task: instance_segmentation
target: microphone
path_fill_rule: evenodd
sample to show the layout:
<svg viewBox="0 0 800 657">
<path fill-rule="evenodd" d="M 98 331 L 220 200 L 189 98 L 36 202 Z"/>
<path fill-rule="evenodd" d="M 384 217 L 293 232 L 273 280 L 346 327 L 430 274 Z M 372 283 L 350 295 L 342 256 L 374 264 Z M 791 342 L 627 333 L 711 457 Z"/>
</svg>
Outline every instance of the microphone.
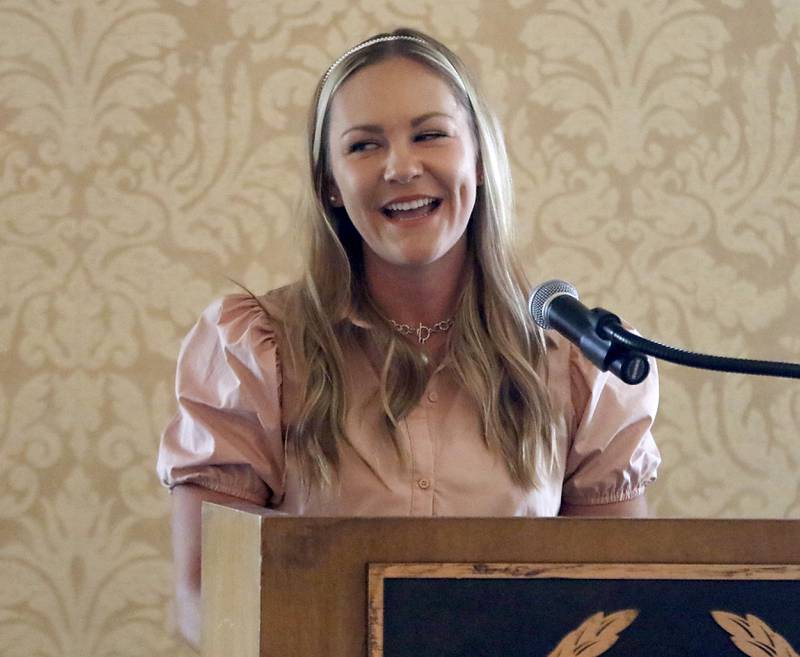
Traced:
<svg viewBox="0 0 800 657">
<path fill-rule="evenodd" d="M 580 302 L 576 288 L 565 281 L 555 279 L 544 282 L 535 289 L 529 299 L 529 311 L 536 324 L 543 329 L 554 329 L 579 348 L 586 358 L 602 371 L 610 371 L 624 382 L 632 385 L 640 383 L 649 375 L 650 367 L 647 356 L 609 338 L 617 332 L 613 329 L 623 329 L 620 318 L 607 310 L 600 308 L 590 309 Z"/>
</svg>

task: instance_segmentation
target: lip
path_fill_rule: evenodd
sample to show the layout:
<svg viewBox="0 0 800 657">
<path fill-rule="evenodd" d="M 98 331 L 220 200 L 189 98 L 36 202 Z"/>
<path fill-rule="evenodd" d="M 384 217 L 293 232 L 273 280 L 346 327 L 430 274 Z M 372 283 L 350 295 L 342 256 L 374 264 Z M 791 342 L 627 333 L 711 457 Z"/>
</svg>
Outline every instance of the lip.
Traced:
<svg viewBox="0 0 800 657">
<path fill-rule="evenodd" d="M 415 194 L 413 195 L 406 195 L 393 198 L 388 200 L 380 206 L 381 211 L 385 210 L 388 205 L 399 203 L 412 202 L 417 200 L 429 198 L 441 201 L 441 197 L 431 194 Z"/>
<path fill-rule="evenodd" d="M 427 222 L 439 215 L 443 205 L 443 201 L 437 198 L 437 202 L 434 208 L 426 214 L 419 217 L 399 219 L 388 215 L 385 211 L 381 210 L 381 214 L 385 220 L 396 226 L 409 229 Z M 420 198 L 426 198 L 424 195 Z M 388 203 L 394 202 L 393 200 Z"/>
</svg>

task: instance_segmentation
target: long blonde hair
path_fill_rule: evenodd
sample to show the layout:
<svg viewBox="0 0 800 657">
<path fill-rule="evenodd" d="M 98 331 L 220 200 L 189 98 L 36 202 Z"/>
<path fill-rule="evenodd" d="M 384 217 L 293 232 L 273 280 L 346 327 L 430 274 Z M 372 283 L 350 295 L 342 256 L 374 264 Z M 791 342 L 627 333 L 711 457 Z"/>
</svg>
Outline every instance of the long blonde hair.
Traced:
<svg viewBox="0 0 800 657">
<path fill-rule="evenodd" d="M 389 34 L 377 35 L 350 50 L 332 65 L 318 84 L 307 128 L 311 183 L 304 210 L 311 231 L 305 277 L 296 287 L 290 320 L 294 337 L 292 351 L 301 376 L 303 396 L 297 416 L 289 427 L 287 439 L 301 468 L 304 481 L 310 486 L 330 484 L 339 468 L 339 445 L 347 439 L 345 423 L 349 408 L 345 383 L 344 346 L 359 330 L 348 319 L 355 312 L 370 321 L 369 337 L 385 355 L 380 391 L 387 431 L 386 436 L 401 455 L 397 432 L 398 423 L 411 411 L 424 392 L 429 377 L 422 355 L 394 332 L 369 297 L 363 271 L 361 239 L 343 208 L 334 208 L 329 200 L 331 175 L 328 154 L 328 127 L 330 103 L 340 85 L 356 71 L 391 57 L 403 57 L 419 61 L 444 79 L 472 119 L 483 180 L 467 230 L 469 265 L 450 336 L 445 361 L 479 407 L 486 445 L 502 454 L 512 479 L 523 487 L 536 487 L 555 455 L 550 407 L 543 377 L 544 338 L 527 313 L 526 294 L 529 285 L 512 251 L 512 195 L 509 165 L 499 124 L 486 106 L 458 57 L 437 40 L 415 30 L 401 29 Z"/>
</svg>

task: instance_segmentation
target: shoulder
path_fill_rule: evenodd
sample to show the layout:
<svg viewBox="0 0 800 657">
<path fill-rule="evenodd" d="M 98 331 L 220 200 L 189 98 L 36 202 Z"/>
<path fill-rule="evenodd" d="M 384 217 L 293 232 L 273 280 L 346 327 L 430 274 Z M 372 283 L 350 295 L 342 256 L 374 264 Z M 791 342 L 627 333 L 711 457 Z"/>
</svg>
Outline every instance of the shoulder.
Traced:
<svg viewBox="0 0 800 657">
<path fill-rule="evenodd" d="M 547 377 L 551 385 L 570 382 L 576 374 L 581 375 L 582 357 L 577 347 L 561 335 L 553 330 L 544 330 L 545 358 Z"/>
<path fill-rule="evenodd" d="M 247 355 L 275 349 L 278 335 L 284 322 L 291 293 L 291 287 L 283 287 L 258 296 L 243 292 L 227 295 L 215 300 L 206 307 L 184 340 L 181 351 L 183 356 L 190 352 L 217 350 L 243 358 Z"/>
<path fill-rule="evenodd" d="M 273 290 L 258 296 L 245 292 L 231 294 L 218 298 L 207 306 L 201 314 L 200 322 L 214 327 L 225 340 L 233 342 L 240 340 L 246 334 L 253 331 L 270 334 L 274 333 L 276 326 L 285 321 L 293 287 L 288 286 Z"/>
<path fill-rule="evenodd" d="M 604 406 L 609 406 L 635 413 L 637 407 L 646 414 L 654 415 L 658 404 L 658 395 L 659 387 L 656 363 L 651 359 L 651 371 L 646 380 L 638 385 L 628 385 L 609 372 L 602 372 L 581 353 L 580 349 L 555 331 L 545 331 L 547 382 L 551 397 L 558 407 L 570 406 L 579 415 L 588 408 L 594 408 L 602 397 L 606 401 Z"/>
</svg>

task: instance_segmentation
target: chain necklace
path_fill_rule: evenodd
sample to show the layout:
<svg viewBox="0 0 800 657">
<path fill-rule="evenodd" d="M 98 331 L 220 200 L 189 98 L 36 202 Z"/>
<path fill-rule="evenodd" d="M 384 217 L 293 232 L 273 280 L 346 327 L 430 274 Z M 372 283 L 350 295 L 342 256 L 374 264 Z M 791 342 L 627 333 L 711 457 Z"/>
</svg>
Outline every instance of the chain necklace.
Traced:
<svg viewBox="0 0 800 657">
<path fill-rule="evenodd" d="M 445 333 L 450 330 L 454 323 L 454 319 L 451 318 L 437 322 L 430 327 L 420 322 L 417 327 L 406 324 L 399 323 L 391 319 L 389 320 L 394 330 L 403 335 L 416 335 L 419 344 L 425 343 L 433 333 Z"/>
</svg>

